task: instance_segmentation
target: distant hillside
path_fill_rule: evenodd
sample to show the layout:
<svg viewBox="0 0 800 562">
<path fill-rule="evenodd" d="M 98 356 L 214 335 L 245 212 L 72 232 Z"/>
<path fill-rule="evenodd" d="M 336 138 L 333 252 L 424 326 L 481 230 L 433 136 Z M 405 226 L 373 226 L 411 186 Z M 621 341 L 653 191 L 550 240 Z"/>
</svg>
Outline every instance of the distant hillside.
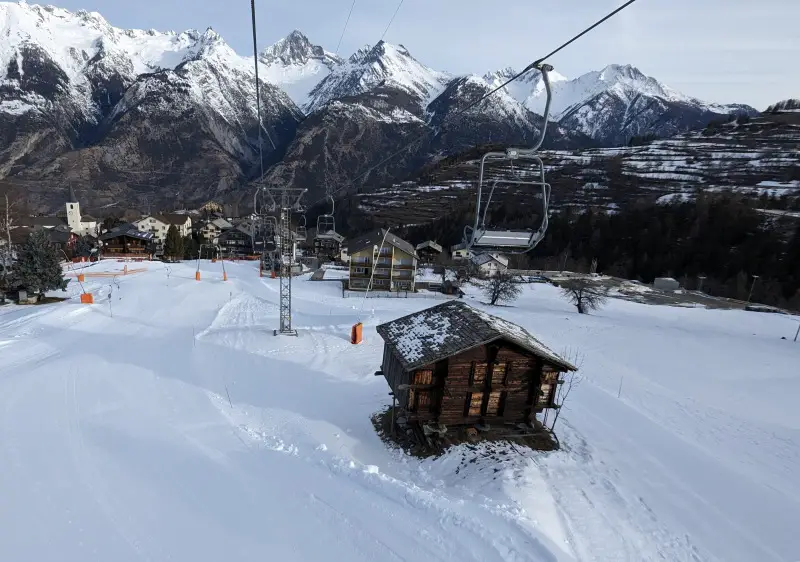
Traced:
<svg viewBox="0 0 800 562">
<path fill-rule="evenodd" d="M 713 122 L 703 130 L 623 148 L 542 152 L 547 168 L 547 178 L 552 187 L 551 205 L 554 209 L 591 207 L 613 212 L 622 205 L 635 202 L 665 203 L 693 198 L 697 191 L 713 193 L 728 192 L 757 200 L 762 207 L 777 209 L 800 209 L 800 113 L 784 112 L 766 112 L 754 118 L 742 117 Z M 423 168 L 416 179 L 358 195 L 352 203 L 360 212 L 380 223 L 400 226 L 426 223 L 441 217 L 444 208 L 452 215 L 473 205 L 480 155 L 491 147 L 470 150 Z M 499 187 L 494 198 L 496 211 L 508 204 L 518 212 L 536 212 L 540 207 L 534 193 Z M 507 168 L 491 166 L 487 177 L 509 178 L 511 173 Z M 498 226 L 509 222 L 507 217 L 496 215 Z"/>
</svg>

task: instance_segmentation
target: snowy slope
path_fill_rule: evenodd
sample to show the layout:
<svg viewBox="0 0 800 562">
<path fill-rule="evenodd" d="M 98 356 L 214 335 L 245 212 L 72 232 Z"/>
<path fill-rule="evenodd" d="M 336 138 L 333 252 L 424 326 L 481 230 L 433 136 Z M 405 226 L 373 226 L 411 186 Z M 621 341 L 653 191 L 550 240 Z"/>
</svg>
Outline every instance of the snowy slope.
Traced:
<svg viewBox="0 0 800 562">
<path fill-rule="evenodd" d="M 549 286 L 528 287 L 515 306 L 491 311 L 522 325 L 557 351 L 579 351 L 585 380 L 574 392 L 561 419 L 561 452 L 538 454 L 458 447 L 440 458 L 420 461 L 387 450 L 375 434 L 368 417 L 389 403 L 385 381 L 372 375 L 383 355 L 375 325 L 436 303 L 425 299 L 368 300 L 342 299 L 335 283 L 296 279 L 293 319 L 299 338 L 272 337 L 278 314 L 278 280 L 260 279 L 253 264 L 226 264 L 229 282 L 222 282 L 221 264 L 202 263 L 202 282 L 194 281 L 195 264 L 146 264 L 148 271 L 115 278 L 86 278 L 97 303 L 0 308 L 0 455 L 5 470 L 0 471 L 0 560 L 205 560 L 236 559 L 345 560 L 688 561 L 737 562 L 793 560 L 800 546 L 793 524 L 800 518 L 799 414 L 794 403 L 800 387 L 800 345 L 780 338 L 794 334 L 796 318 L 746 312 L 656 307 L 615 300 L 594 316 L 577 315 Z M 349 345 L 349 328 L 357 319 L 365 323 L 365 343 Z M 86 270 L 121 270 L 114 260 Z M 469 303 L 488 310 L 469 292 Z"/>
<path fill-rule="evenodd" d="M 366 47 L 353 54 L 346 62 L 337 67 L 316 86 L 310 94 L 311 98 L 305 108 L 308 114 L 322 107 L 331 100 L 365 93 L 379 86 L 399 89 L 417 99 L 421 108 L 425 109 L 430 102 L 443 91 L 452 76 L 446 73 L 434 70 L 417 61 L 405 47 L 379 41 L 373 48 Z"/>
<path fill-rule="evenodd" d="M 544 100 L 546 93 L 541 73 L 537 71 L 531 71 L 505 86 L 503 90 L 506 94 L 530 110 L 541 115 L 543 114 L 544 104 Z M 483 78 L 491 88 L 495 88 L 516 75 L 517 71 L 509 67 L 498 71 L 486 74 Z M 569 80 L 555 70 L 549 73 L 552 90 L 559 83 Z M 551 118 L 557 115 L 553 105 L 551 105 Z"/>
</svg>

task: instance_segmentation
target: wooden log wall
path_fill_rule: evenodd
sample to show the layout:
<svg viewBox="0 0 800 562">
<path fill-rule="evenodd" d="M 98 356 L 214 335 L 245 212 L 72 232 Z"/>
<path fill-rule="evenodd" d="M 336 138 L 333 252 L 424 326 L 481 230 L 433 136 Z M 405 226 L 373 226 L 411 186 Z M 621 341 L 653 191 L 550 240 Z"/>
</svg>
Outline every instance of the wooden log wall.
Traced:
<svg viewBox="0 0 800 562">
<path fill-rule="evenodd" d="M 500 423 L 524 421 L 529 414 L 531 407 L 531 381 L 538 382 L 539 362 L 536 357 L 522 353 L 509 344 L 481 346 L 448 359 L 448 372 L 442 397 L 439 421 L 445 425 L 474 424 L 483 419 L 489 422 L 493 419 Z"/>
</svg>

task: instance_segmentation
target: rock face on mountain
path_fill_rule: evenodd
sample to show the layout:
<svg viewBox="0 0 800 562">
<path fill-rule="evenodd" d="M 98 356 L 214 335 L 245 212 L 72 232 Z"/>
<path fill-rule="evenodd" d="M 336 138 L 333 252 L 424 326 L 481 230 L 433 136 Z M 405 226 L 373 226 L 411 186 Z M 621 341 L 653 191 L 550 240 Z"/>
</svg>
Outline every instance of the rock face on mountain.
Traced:
<svg viewBox="0 0 800 562">
<path fill-rule="evenodd" d="M 407 177 L 422 165 L 479 144 L 529 144 L 541 131 L 544 89 L 540 74 L 530 73 L 469 110 L 463 110 L 513 73 L 508 69 L 485 76 L 456 76 L 429 68 L 415 59 L 405 47 L 381 42 L 344 59 L 313 43 L 298 30 L 258 54 L 262 101 L 262 144 L 259 148 L 253 57 L 238 56 L 213 29 L 180 33 L 119 29 L 109 24 L 100 14 L 18 3 L 0 3 L 0 178 L 26 188 L 32 209 L 47 210 L 58 204 L 67 183 L 75 188 L 92 208 L 121 203 L 139 206 L 144 197 L 154 207 L 192 206 L 211 198 L 247 201 L 260 174 L 262 153 L 266 182 L 309 189 L 309 203 L 324 197 L 327 188 L 346 193 Z M 545 147 L 563 149 L 625 145 L 633 136 L 671 136 L 732 113 L 754 114 L 752 107 L 712 105 L 680 94 L 629 66 L 613 66 L 571 80 L 553 73 L 554 103 Z"/>
</svg>

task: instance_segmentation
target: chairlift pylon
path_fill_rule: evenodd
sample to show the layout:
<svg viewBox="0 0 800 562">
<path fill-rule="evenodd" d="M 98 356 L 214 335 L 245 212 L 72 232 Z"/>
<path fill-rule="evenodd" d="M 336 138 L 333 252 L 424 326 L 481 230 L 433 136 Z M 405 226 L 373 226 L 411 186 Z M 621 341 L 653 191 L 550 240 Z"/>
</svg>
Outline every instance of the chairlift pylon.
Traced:
<svg viewBox="0 0 800 562">
<path fill-rule="evenodd" d="M 320 215 L 317 219 L 317 228 L 316 239 L 329 240 L 338 238 L 335 228 L 335 218 L 334 214 L 335 206 L 335 202 L 333 196 L 329 195 L 331 202 L 331 213 Z"/>
<path fill-rule="evenodd" d="M 521 254 L 532 250 L 544 238 L 548 225 L 550 194 L 550 185 L 546 182 L 544 165 L 540 157 L 535 154 L 543 144 L 548 123 L 552 95 L 548 72 L 552 71 L 553 67 L 547 64 L 540 64 L 536 67 L 542 74 L 547 96 L 541 133 L 533 148 L 509 148 L 504 151 L 494 151 L 484 154 L 481 160 L 478 183 L 474 222 L 472 226 L 465 226 L 463 242 L 467 251 L 496 252 L 507 254 Z M 497 185 L 508 184 L 522 188 L 533 188 L 542 194 L 542 219 L 540 225 L 535 228 L 514 230 L 492 230 L 488 228 L 486 222 L 493 195 Z M 509 163 L 509 167 L 498 177 L 487 179 L 486 162 Z M 484 187 L 491 186 L 486 202 L 482 203 Z M 527 197 L 529 192 L 520 192 L 521 196 Z"/>
</svg>

